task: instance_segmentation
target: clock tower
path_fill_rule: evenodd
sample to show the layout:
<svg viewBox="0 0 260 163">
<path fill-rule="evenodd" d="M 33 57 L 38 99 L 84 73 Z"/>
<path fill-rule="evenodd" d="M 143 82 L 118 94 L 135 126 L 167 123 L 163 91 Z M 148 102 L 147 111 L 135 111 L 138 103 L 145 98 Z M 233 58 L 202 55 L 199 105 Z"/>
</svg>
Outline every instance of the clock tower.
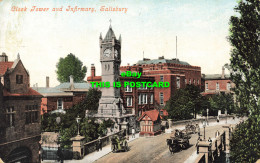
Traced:
<svg viewBox="0 0 260 163">
<path fill-rule="evenodd" d="M 119 82 L 120 73 L 121 55 L 121 36 L 120 34 L 118 41 L 110 24 L 109 29 L 104 39 L 103 39 L 101 33 L 100 36 L 99 40 L 100 50 L 100 58 L 101 66 L 102 82 L 108 82 L 110 83 L 110 87 L 105 87 L 101 88 L 102 94 L 101 98 L 99 102 L 99 105 L 97 117 L 110 118 L 120 118 L 124 112 L 124 109 L 122 104 L 123 102 L 121 98 L 120 97 L 120 88 L 114 87 L 113 88 L 113 83 L 115 82 Z"/>
</svg>

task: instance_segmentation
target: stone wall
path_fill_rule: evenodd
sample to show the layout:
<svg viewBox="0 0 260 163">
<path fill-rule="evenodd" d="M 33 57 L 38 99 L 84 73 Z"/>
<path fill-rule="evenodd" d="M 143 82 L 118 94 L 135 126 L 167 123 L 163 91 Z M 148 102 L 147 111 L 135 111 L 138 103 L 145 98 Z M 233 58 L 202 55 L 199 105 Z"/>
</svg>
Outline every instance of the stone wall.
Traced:
<svg viewBox="0 0 260 163">
<path fill-rule="evenodd" d="M 95 151 L 96 151 L 96 147 L 99 140 L 97 139 L 95 140 L 94 140 L 90 142 L 85 143 L 84 145 L 85 151 L 85 155 L 87 155 Z M 102 143 L 102 147 L 106 146 L 107 145 L 111 144 L 111 139 L 112 137 L 123 133 L 124 131 L 125 130 L 121 130 L 121 131 L 114 133 L 108 136 L 103 137 L 100 139 Z"/>
</svg>

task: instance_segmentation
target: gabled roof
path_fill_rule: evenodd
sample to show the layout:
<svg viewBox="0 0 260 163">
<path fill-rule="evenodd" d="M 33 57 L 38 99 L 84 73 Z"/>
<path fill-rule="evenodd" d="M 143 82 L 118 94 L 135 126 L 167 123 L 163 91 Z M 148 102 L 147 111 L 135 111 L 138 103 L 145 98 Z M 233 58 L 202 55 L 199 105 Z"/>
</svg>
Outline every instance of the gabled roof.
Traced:
<svg viewBox="0 0 260 163">
<path fill-rule="evenodd" d="M 14 62 L 0 62 L 0 75 L 4 75 L 5 73 L 8 68 L 10 69 L 12 66 Z"/>
<path fill-rule="evenodd" d="M 159 114 L 158 110 L 151 110 L 149 111 L 145 111 L 138 120 L 139 121 L 146 115 L 153 121 L 154 121 L 158 120 Z"/>
<path fill-rule="evenodd" d="M 112 37 L 115 37 L 114 31 L 113 30 L 111 26 L 110 26 L 108 31 L 104 39 L 105 40 L 112 40 Z"/>
</svg>

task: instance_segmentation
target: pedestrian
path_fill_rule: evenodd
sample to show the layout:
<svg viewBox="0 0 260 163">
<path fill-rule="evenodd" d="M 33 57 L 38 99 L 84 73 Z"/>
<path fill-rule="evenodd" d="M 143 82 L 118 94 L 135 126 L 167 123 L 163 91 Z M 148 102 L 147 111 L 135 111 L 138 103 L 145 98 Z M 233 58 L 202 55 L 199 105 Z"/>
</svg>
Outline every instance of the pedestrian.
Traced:
<svg viewBox="0 0 260 163">
<path fill-rule="evenodd" d="M 217 121 L 219 124 L 219 114 L 217 117 Z"/>
<path fill-rule="evenodd" d="M 209 136 L 208 142 L 212 142 L 211 138 Z"/>
<path fill-rule="evenodd" d="M 98 148 L 101 152 L 102 150 L 102 142 L 101 137 L 99 137 L 98 142 Z"/>
<path fill-rule="evenodd" d="M 215 137 L 218 137 L 220 134 L 221 133 L 217 130 L 215 134 Z"/>
<path fill-rule="evenodd" d="M 133 126 L 132 131 L 132 138 L 135 138 L 135 130 Z"/>
</svg>

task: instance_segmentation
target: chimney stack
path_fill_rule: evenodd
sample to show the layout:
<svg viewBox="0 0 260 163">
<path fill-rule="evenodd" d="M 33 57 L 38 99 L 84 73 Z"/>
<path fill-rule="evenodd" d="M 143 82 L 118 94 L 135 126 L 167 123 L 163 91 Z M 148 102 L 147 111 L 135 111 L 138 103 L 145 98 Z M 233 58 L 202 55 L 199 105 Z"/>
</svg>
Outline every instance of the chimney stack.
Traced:
<svg viewBox="0 0 260 163">
<path fill-rule="evenodd" d="M 95 68 L 94 64 L 91 64 L 91 76 L 94 77 L 95 75 Z"/>
<path fill-rule="evenodd" d="M 222 68 L 222 72 L 221 79 L 224 79 L 225 77 L 225 69 L 223 65 Z"/>
<path fill-rule="evenodd" d="M 74 83 L 73 75 L 68 76 L 70 77 L 70 84 L 73 85 Z"/>
<path fill-rule="evenodd" d="M 49 76 L 46 76 L 46 88 L 49 88 Z"/>
<path fill-rule="evenodd" d="M 8 55 L 7 57 L 6 53 L 3 52 L 1 56 L 0 54 L 0 62 L 8 62 Z"/>
</svg>

